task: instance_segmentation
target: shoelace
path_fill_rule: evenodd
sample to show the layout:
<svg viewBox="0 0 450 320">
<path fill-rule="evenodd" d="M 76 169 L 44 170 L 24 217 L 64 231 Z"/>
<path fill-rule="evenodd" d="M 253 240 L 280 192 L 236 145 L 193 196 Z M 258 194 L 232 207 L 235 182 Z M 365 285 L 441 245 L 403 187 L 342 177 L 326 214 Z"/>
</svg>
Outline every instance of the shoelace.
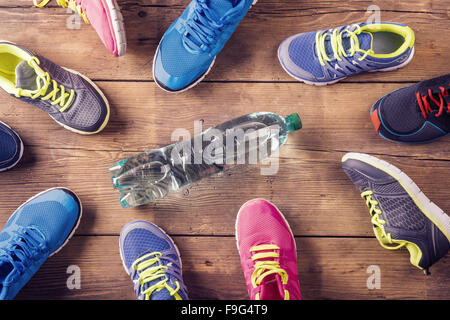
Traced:
<svg viewBox="0 0 450 320">
<path fill-rule="evenodd" d="M 52 100 L 51 105 L 55 105 L 59 104 L 60 108 L 59 111 L 63 112 L 68 109 L 74 99 L 75 93 L 72 88 L 68 93 L 63 85 L 59 85 L 56 81 L 51 79 L 48 72 L 44 72 L 39 68 L 40 63 L 39 59 L 33 56 L 28 63 L 31 67 L 35 69 L 38 76 L 36 78 L 36 82 L 38 89 L 34 91 L 24 90 L 19 88 L 17 94 L 16 92 L 16 97 L 26 96 L 34 99 L 40 98 L 42 100 Z M 51 84 L 53 88 L 48 94 L 47 92 Z"/>
<path fill-rule="evenodd" d="M 369 54 L 373 53 L 372 48 L 367 51 L 360 49 L 359 45 L 359 41 L 357 36 L 361 33 L 361 27 L 357 24 L 348 27 L 339 32 L 340 28 L 334 29 L 330 35 L 329 31 L 321 32 L 320 31 L 316 33 L 316 49 L 317 55 L 321 65 L 324 66 L 326 65 L 326 61 L 331 63 L 332 59 L 327 54 L 325 45 L 325 41 L 328 36 L 330 37 L 330 43 L 332 48 L 333 54 L 334 59 L 338 61 L 342 61 L 344 57 L 351 57 L 357 52 L 363 52 L 364 54 L 357 60 L 361 61 L 365 59 Z M 350 39 L 350 48 L 348 52 L 345 49 L 343 45 L 343 40 L 344 36 L 349 37 Z"/>
<path fill-rule="evenodd" d="M 34 228 L 25 228 L 21 227 L 13 232 L 13 235 L 9 242 L 8 246 L 4 248 L 0 248 L 0 260 L 6 261 L 12 264 L 15 270 L 22 274 L 27 270 L 32 261 L 48 251 L 48 249 L 45 240 L 45 236 L 38 230 Z"/>
<path fill-rule="evenodd" d="M 270 244 L 265 245 L 260 245 L 254 246 L 250 248 L 250 252 L 255 253 L 252 255 L 252 259 L 255 263 L 254 267 L 254 271 L 251 277 L 251 281 L 254 288 L 258 286 L 262 283 L 263 279 L 270 275 L 275 274 L 280 275 L 283 286 L 288 283 L 288 275 L 286 271 L 280 267 L 279 261 L 273 260 L 266 260 L 269 258 L 279 258 L 279 253 L 273 251 L 281 249 L 276 245 Z M 289 291 L 285 289 L 284 291 L 285 295 L 284 299 L 289 301 Z M 260 300 L 259 293 L 257 293 L 255 299 Z"/>
<path fill-rule="evenodd" d="M 90 23 L 87 17 L 87 15 L 79 0 L 57 0 L 57 4 L 64 8 L 69 8 L 76 12 L 83 18 L 84 22 L 88 24 Z M 43 7 L 47 5 L 51 0 L 42 0 L 41 2 L 37 2 L 40 0 L 33 0 L 35 6 L 38 7 Z"/>
<path fill-rule="evenodd" d="M 218 34 L 223 27 L 229 23 L 236 16 L 240 13 L 245 4 L 245 1 L 241 1 L 241 3 L 231 9 L 221 18 L 209 7 L 206 0 L 196 0 L 192 14 L 190 18 L 183 22 L 183 29 L 179 31 L 183 33 L 182 41 L 185 48 L 192 53 L 200 53 L 209 51 L 214 44 L 216 43 Z"/>
<path fill-rule="evenodd" d="M 161 264 L 154 266 L 156 264 L 161 261 L 161 259 L 167 260 L 172 263 L 176 263 L 174 260 L 168 257 L 163 257 L 161 252 L 152 252 L 141 257 L 132 264 L 132 269 L 138 273 L 138 285 L 141 289 L 145 284 L 158 279 L 162 279 L 160 281 L 144 290 L 140 291 L 145 296 L 145 300 L 150 300 L 151 295 L 156 291 L 157 292 L 166 289 L 169 291 L 170 295 L 175 297 L 176 301 L 181 299 L 177 293 L 180 289 L 180 285 L 178 281 L 175 281 L 176 285 L 176 288 L 169 287 L 167 273 L 177 276 L 172 272 L 170 271 L 168 267 Z"/>
<path fill-rule="evenodd" d="M 375 226 L 374 229 L 375 234 L 378 240 L 383 247 L 390 250 L 395 250 L 400 248 L 406 245 L 406 241 L 397 240 L 393 240 L 390 233 L 386 233 L 384 226 L 387 222 L 380 217 L 380 215 L 383 212 L 378 208 L 379 202 L 373 199 L 372 200 L 373 191 L 368 190 L 361 193 L 361 197 L 365 200 L 371 216 L 371 223 Z M 395 246 L 390 246 L 386 244 L 398 244 Z"/>
<path fill-rule="evenodd" d="M 447 102 L 446 106 L 444 97 L 448 97 L 450 93 L 450 82 L 447 88 L 443 87 L 444 86 L 439 87 L 440 92 L 437 93 L 439 100 L 435 99 L 433 91 L 430 89 L 428 89 L 428 94 L 423 96 L 418 92 L 416 92 L 416 97 L 421 111 L 424 118 L 427 119 L 427 115 L 433 111 L 428 100 L 428 97 L 432 101 L 439 107 L 439 111 L 435 114 L 436 118 L 442 115 L 445 107 L 447 108 L 447 113 L 450 113 L 450 102 Z"/>
</svg>

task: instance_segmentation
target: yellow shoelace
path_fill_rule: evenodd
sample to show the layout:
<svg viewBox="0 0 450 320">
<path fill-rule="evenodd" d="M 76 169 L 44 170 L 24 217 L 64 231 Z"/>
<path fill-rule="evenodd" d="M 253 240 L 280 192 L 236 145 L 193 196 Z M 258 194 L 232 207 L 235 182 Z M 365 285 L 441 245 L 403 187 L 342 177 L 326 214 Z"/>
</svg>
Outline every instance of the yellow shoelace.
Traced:
<svg viewBox="0 0 450 320">
<path fill-rule="evenodd" d="M 280 248 L 275 245 L 260 245 L 251 247 L 249 252 L 256 252 L 252 255 L 252 259 L 255 263 L 254 267 L 254 271 L 251 277 L 251 281 L 254 288 L 260 285 L 264 278 L 272 274 L 278 274 L 281 278 L 282 284 L 286 285 L 288 281 L 288 275 L 286 271 L 281 268 L 278 261 L 268 260 L 261 260 L 259 259 L 275 258 L 279 258 L 279 253 L 273 251 L 274 250 L 279 250 Z M 285 289 L 284 291 L 285 295 L 284 300 L 289 300 L 289 291 Z M 259 292 L 255 296 L 256 300 L 260 300 Z M 259 252 L 257 251 L 266 251 L 264 252 Z M 271 249 L 272 251 L 266 252 Z"/>
<path fill-rule="evenodd" d="M 330 43 L 333 51 L 333 55 L 334 59 L 338 61 L 342 61 L 342 56 L 346 57 L 352 56 L 357 52 L 362 52 L 365 54 L 357 60 L 361 61 L 364 60 L 369 54 L 373 53 L 372 48 L 367 51 L 360 49 L 359 45 L 359 41 L 357 35 L 361 34 L 361 27 L 357 24 L 354 25 L 339 32 L 339 29 L 334 29 L 330 36 Z M 331 62 L 332 60 L 328 55 L 326 51 L 325 45 L 325 41 L 329 33 L 316 32 L 316 49 L 318 58 L 322 66 L 326 65 L 326 61 Z M 346 34 L 350 39 L 350 49 L 348 53 L 343 46 L 343 36 Z M 352 28 L 355 28 L 355 31 L 351 31 Z"/>
<path fill-rule="evenodd" d="M 141 287 L 145 284 L 158 279 L 162 279 L 160 281 L 153 285 L 142 291 L 142 293 L 145 297 L 145 300 L 149 300 L 153 292 L 157 292 L 164 289 L 168 290 L 171 296 L 172 296 L 177 300 L 182 300 L 180 296 L 176 293 L 180 290 L 180 285 L 178 281 L 175 282 L 177 286 L 175 289 L 171 287 L 167 284 L 168 279 L 166 276 L 165 271 L 169 268 L 163 265 L 151 266 L 155 264 L 161 260 L 159 258 L 162 254 L 159 252 L 154 252 L 145 255 L 136 260 L 132 265 L 132 268 L 139 272 L 139 283 Z"/>
<path fill-rule="evenodd" d="M 361 193 L 361 197 L 365 200 L 371 216 L 372 217 L 371 222 L 374 226 L 374 232 L 378 240 L 383 247 L 390 250 L 395 250 L 400 248 L 406 245 L 407 243 L 406 241 L 398 240 L 393 240 L 390 233 L 386 233 L 384 226 L 387 222 L 380 217 L 381 211 L 378 206 L 379 202 L 373 199 L 372 200 L 373 191 L 369 190 Z M 390 246 L 386 244 L 398 244 L 395 246 Z"/>
<path fill-rule="evenodd" d="M 57 4 L 63 7 L 63 8 L 67 8 L 67 7 L 76 12 L 83 18 L 84 22 L 88 24 L 90 23 L 87 17 L 86 13 L 83 9 L 81 5 L 74 0 L 57 0 Z M 33 0 L 35 6 L 38 7 L 43 7 L 47 5 L 51 0 L 43 0 L 39 3 L 38 0 Z"/>
<path fill-rule="evenodd" d="M 56 81 L 51 79 L 49 73 L 44 71 L 39 67 L 40 63 L 39 59 L 33 56 L 28 62 L 31 67 L 36 71 L 37 76 L 36 78 L 37 90 L 33 91 L 26 90 L 19 88 L 17 94 L 16 92 L 16 97 L 26 96 L 34 99 L 40 98 L 42 100 L 52 100 L 51 105 L 55 105 L 59 104 L 60 108 L 59 111 L 64 112 L 70 105 L 74 98 L 75 93 L 72 88 L 68 93 L 63 85 L 59 85 Z M 46 94 L 48 89 L 51 84 L 53 86 L 53 90 Z M 60 92 L 59 98 L 56 96 Z"/>
</svg>

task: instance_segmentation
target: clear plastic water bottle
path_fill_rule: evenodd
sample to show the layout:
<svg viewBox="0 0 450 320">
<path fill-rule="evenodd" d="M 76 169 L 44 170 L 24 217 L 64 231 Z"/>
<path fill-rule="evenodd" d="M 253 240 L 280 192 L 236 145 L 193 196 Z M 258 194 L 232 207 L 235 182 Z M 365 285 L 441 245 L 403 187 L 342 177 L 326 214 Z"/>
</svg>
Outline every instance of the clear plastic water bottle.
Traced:
<svg viewBox="0 0 450 320">
<path fill-rule="evenodd" d="M 301 129 L 302 125 L 298 114 L 292 114 L 284 118 L 274 113 L 266 112 L 257 112 L 234 119 L 212 128 L 207 129 L 193 139 L 172 144 L 165 147 L 144 152 L 118 162 L 111 166 L 112 181 L 114 188 L 120 191 L 120 204 L 126 208 L 145 204 L 164 197 L 171 192 L 187 186 L 206 177 L 222 172 L 232 167 L 242 164 L 254 164 L 269 156 L 286 142 L 289 132 Z"/>
</svg>

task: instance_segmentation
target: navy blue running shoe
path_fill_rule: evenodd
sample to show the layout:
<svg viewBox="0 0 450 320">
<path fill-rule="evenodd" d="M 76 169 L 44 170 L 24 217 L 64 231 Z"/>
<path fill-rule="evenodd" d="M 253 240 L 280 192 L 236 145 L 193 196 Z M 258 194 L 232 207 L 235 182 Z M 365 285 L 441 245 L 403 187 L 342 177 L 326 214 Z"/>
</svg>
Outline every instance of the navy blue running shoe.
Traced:
<svg viewBox="0 0 450 320">
<path fill-rule="evenodd" d="M 168 92 L 180 92 L 193 87 L 203 79 L 212 67 L 216 56 L 222 49 L 250 8 L 258 0 L 193 0 L 178 19 L 168 29 L 161 40 L 154 58 L 153 69 L 153 76 L 157 85 Z"/>
<path fill-rule="evenodd" d="M 442 138 L 450 133 L 450 74 L 420 82 L 416 84 L 398 89 L 386 95 L 377 101 L 370 110 L 370 116 L 376 130 L 380 136 L 388 140 L 407 143 L 427 143 Z"/>
<path fill-rule="evenodd" d="M 188 300 L 187 290 L 182 278 L 182 264 L 179 251 L 172 239 L 162 230 L 154 224 L 144 221 L 134 221 L 125 225 L 121 232 L 119 243 L 120 254 L 125 270 L 133 282 L 135 292 L 139 300 Z"/>
<path fill-rule="evenodd" d="M 361 192 L 361 196 L 365 201 L 371 216 L 371 221 L 375 235 L 382 247 L 390 250 L 394 250 L 404 247 L 409 251 L 411 264 L 423 270 L 428 274 L 428 269 L 441 258 L 446 255 L 450 248 L 450 217 L 428 199 L 413 181 L 407 175 L 391 164 L 366 154 L 354 153 L 347 153 L 342 159 L 342 166 L 345 172 Z"/>
<path fill-rule="evenodd" d="M 5 171 L 15 166 L 20 160 L 23 154 L 24 147 L 22 142 L 20 138 L 17 133 L 4 123 L 0 121 L 0 172 Z"/>
<path fill-rule="evenodd" d="M 412 29 L 402 24 L 385 22 L 371 24 L 363 23 L 344 26 L 332 29 L 299 34 L 290 37 L 281 43 L 278 52 L 278 56 L 282 66 L 288 74 L 298 80 L 308 84 L 319 85 L 332 84 L 351 76 L 365 72 L 382 71 L 392 71 L 407 65 L 413 59 L 415 37 Z"/>
<path fill-rule="evenodd" d="M 12 300 L 22 288 L 39 269 L 48 258 L 58 252 L 68 241 L 74 233 L 80 221 L 82 211 L 81 202 L 73 192 L 64 188 L 53 188 L 38 194 L 27 201 L 18 208 L 9 219 L 0 234 L 0 300 Z"/>
</svg>

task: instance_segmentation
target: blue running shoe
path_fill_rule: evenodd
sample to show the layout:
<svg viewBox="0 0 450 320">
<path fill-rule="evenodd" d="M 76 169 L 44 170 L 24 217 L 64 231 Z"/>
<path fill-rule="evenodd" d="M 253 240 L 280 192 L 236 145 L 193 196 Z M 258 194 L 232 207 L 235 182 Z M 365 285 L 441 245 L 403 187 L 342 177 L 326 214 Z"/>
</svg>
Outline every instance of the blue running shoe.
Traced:
<svg viewBox="0 0 450 320">
<path fill-rule="evenodd" d="M 202 80 L 212 67 L 216 56 L 221 50 L 252 5 L 257 0 L 193 0 L 178 19 L 168 29 L 161 40 L 154 58 L 153 69 L 153 76 L 158 86 L 169 92 L 180 92 L 192 88 Z"/>
<path fill-rule="evenodd" d="M 119 242 L 121 259 L 127 273 L 133 280 L 135 292 L 139 300 L 188 300 L 187 290 L 182 278 L 182 264 L 178 249 L 171 238 L 162 230 L 154 224 L 144 221 L 135 221 L 129 223 L 122 229 Z"/>
<path fill-rule="evenodd" d="M 0 121 L 0 172 L 5 171 L 15 166 L 20 160 L 23 154 L 24 147 L 22 142 L 18 134 L 14 132 L 11 128 L 4 123 Z"/>
<path fill-rule="evenodd" d="M 14 298 L 21 289 L 31 278 L 48 258 L 59 251 L 68 241 L 74 233 L 79 223 L 82 213 L 81 202 L 73 192 L 64 188 L 53 188 L 38 194 L 27 201 L 18 208 L 9 219 L 0 235 L 0 300 L 9 300 Z"/>
<path fill-rule="evenodd" d="M 450 133 L 450 74 L 423 81 L 410 86 L 404 87 L 387 94 L 376 102 L 371 109 L 370 113 L 371 119 L 375 128 L 379 135 L 387 140 L 406 143 L 425 143 L 434 141 L 443 137 Z"/>
<path fill-rule="evenodd" d="M 350 76 L 365 72 L 395 70 L 407 65 L 413 59 L 415 37 L 412 29 L 404 25 L 386 22 L 370 24 L 364 23 L 349 25 L 327 30 L 305 33 L 292 36 L 282 42 L 278 50 L 278 56 L 282 66 L 288 74 L 298 80 L 308 84 L 321 85 L 333 84 Z"/>
</svg>

